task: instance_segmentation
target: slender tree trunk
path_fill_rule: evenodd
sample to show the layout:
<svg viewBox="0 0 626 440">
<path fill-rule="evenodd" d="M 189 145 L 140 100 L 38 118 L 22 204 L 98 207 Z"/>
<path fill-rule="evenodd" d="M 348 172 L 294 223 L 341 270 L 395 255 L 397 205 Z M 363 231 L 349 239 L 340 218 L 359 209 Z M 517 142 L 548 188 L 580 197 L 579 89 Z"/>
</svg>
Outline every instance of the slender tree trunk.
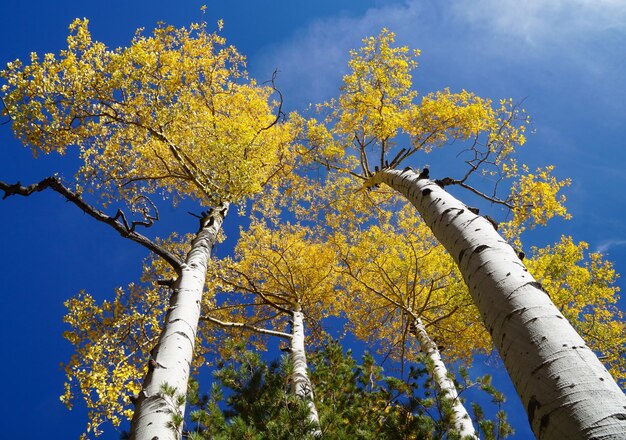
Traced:
<svg viewBox="0 0 626 440">
<path fill-rule="evenodd" d="M 418 341 L 422 350 L 433 363 L 433 373 L 434 379 L 442 394 L 451 401 L 453 413 L 453 422 L 456 432 L 464 439 L 474 439 L 478 440 L 478 436 L 475 430 L 470 417 L 466 409 L 458 396 L 458 393 L 454 383 L 448 376 L 448 371 L 441 357 L 437 346 L 428 334 L 423 323 L 420 318 L 414 318 L 414 334 Z"/>
<path fill-rule="evenodd" d="M 299 397 L 305 400 L 310 411 L 309 420 L 319 427 L 319 418 L 317 410 L 315 406 L 313 392 L 310 380 L 307 371 L 307 363 L 305 349 L 305 342 L 303 316 L 302 312 L 298 310 L 293 312 L 293 326 L 291 342 L 291 350 L 290 354 L 293 365 L 293 372 L 291 378 L 291 384 L 292 392 Z M 314 436 L 318 437 L 322 434 L 318 427 L 313 432 Z"/>
<path fill-rule="evenodd" d="M 537 438 L 558 440 L 593 439 L 605 439 L 623 440 L 626 435 L 626 397 L 597 357 L 553 304 L 548 294 L 528 272 L 512 248 L 495 230 L 489 221 L 472 213 L 467 207 L 432 181 L 421 179 L 413 172 L 386 169 L 376 174 L 369 183 L 373 184 L 384 183 L 404 194 L 415 207 L 438 239 L 454 258 L 463 276 L 475 303 L 525 407 L 531 427 Z"/>
<path fill-rule="evenodd" d="M 135 440 L 179 440 L 182 436 L 182 421 L 185 409 L 185 399 L 192 360 L 208 261 L 228 208 L 228 204 L 223 204 L 206 215 L 201 221 L 201 227 L 193 241 L 180 275 L 175 284 L 163 329 L 157 342 L 151 353 L 148 371 L 143 384 L 142 389 L 135 402 L 135 410 L 131 424 L 131 438 Z"/>
</svg>

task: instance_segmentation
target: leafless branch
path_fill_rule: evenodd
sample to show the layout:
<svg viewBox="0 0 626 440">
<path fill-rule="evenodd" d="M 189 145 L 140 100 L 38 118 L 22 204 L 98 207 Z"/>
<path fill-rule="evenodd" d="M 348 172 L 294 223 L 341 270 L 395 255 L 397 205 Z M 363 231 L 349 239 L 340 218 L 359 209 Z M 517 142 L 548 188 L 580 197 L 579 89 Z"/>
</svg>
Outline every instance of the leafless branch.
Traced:
<svg viewBox="0 0 626 440">
<path fill-rule="evenodd" d="M 228 322 L 219 320 L 215 318 L 208 316 L 204 316 L 199 318 L 201 319 L 199 320 L 211 322 L 225 328 L 233 328 L 252 331 L 255 332 L 279 337 L 284 338 L 289 340 L 293 337 L 289 334 L 272 330 L 260 328 L 255 326 L 244 323 Z"/>
<path fill-rule="evenodd" d="M 27 186 L 23 186 L 18 182 L 14 184 L 10 184 L 0 181 L 0 190 L 4 191 L 3 200 L 13 195 L 29 196 L 33 193 L 42 191 L 49 188 L 55 191 L 63 196 L 78 207 L 85 213 L 91 217 L 112 227 L 124 237 L 136 242 L 158 255 L 171 265 L 174 270 L 179 274 L 181 273 L 182 261 L 176 256 L 172 254 L 166 249 L 150 240 L 150 239 L 136 232 L 132 226 L 130 228 L 126 221 L 118 221 L 119 216 L 111 217 L 84 201 L 79 195 L 63 185 L 59 177 L 53 176 L 45 179 L 37 183 Z"/>
<path fill-rule="evenodd" d="M 279 89 L 275 86 L 275 82 L 278 72 L 278 68 L 273 72 L 271 80 L 266 83 L 270 83 L 273 91 L 277 93 L 279 97 L 279 104 L 275 120 L 265 127 L 260 129 L 259 132 L 264 131 L 269 129 L 280 121 L 280 118 L 285 115 L 282 111 L 283 101 L 283 96 Z"/>
</svg>

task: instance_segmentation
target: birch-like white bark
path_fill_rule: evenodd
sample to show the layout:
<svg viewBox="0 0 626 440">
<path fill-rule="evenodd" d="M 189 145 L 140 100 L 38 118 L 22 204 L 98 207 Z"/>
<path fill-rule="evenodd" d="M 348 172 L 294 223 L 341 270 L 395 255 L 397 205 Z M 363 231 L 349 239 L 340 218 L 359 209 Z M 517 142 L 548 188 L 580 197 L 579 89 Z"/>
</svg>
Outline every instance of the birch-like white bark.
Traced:
<svg viewBox="0 0 626 440">
<path fill-rule="evenodd" d="M 135 410 L 131 424 L 131 438 L 135 440 L 179 440 L 182 436 L 182 422 L 178 427 L 172 426 L 173 415 L 177 415 L 182 419 L 186 405 L 177 401 L 179 396 L 186 396 L 189 376 L 193 357 L 196 334 L 200 315 L 200 309 L 208 262 L 229 205 L 225 203 L 201 220 L 201 227 L 193 241 L 180 275 L 175 285 L 162 332 L 151 354 L 149 369 L 138 397 L 135 402 Z M 175 392 L 173 397 L 163 392 L 164 384 Z"/>
<path fill-rule="evenodd" d="M 291 359 L 293 366 L 293 372 L 290 379 L 292 391 L 295 395 L 305 400 L 310 411 L 309 420 L 319 427 L 319 416 L 315 405 L 313 392 L 310 380 L 307 371 L 307 364 L 305 348 L 305 341 L 303 315 L 301 311 L 293 311 L 293 325 L 290 352 Z M 321 430 L 317 427 L 312 434 L 317 437 L 322 435 Z"/>
<path fill-rule="evenodd" d="M 441 393 L 451 401 L 453 413 L 453 424 L 456 431 L 462 439 L 474 439 L 478 440 L 478 436 L 475 430 L 471 419 L 466 409 L 459 398 L 455 384 L 448 376 L 448 371 L 442 359 L 437 346 L 428 334 L 423 323 L 420 318 L 414 318 L 413 323 L 416 337 L 422 350 L 433 363 L 433 377 L 439 388 Z"/>
<path fill-rule="evenodd" d="M 567 440 L 585 439 L 622 440 L 626 438 L 626 397 L 597 357 L 558 310 L 542 287 L 528 272 L 512 248 L 495 230 L 488 220 L 469 211 L 465 205 L 430 180 L 420 179 L 414 172 L 385 169 L 374 175 L 368 184 L 384 183 L 402 193 L 413 204 L 439 241 L 451 254 L 457 263 L 476 305 L 523 403 L 533 431 L 538 439 Z"/>
</svg>

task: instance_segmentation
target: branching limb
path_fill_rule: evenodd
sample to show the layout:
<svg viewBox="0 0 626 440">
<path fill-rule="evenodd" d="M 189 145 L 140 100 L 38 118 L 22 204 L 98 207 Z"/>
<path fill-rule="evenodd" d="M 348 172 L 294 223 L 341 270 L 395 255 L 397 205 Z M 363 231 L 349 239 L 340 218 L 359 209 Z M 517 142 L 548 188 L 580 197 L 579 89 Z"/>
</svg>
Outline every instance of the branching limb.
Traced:
<svg viewBox="0 0 626 440">
<path fill-rule="evenodd" d="M 265 303 L 286 314 L 291 315 L 292 311 L 278 304 L 270 298 L 271 294 L 267 294 L 257 287 L 252 279 L 246 274 L 234 268 L 228 268 L 238 275 L 242 277 L 247 281 L 247 285 L 244 285 L 234 282 L 226 277 L 219 275 L 220 280 L 234 288 L 238 290 L 242 290 L 252 294 L 258 295 Z"/>
<path fill-rule="evenodd" d="M 159 220 L 158 210 L 152 201 L 147 197 L 142 195 L 135 198 L 132 203 L 133 205 L 132 211 L 136 211 L 135 206 L 140 199 L 151 206 L 145 205 L 139 209 L 142 213 L 145 220 L 141 221 L 132 221 L 130 225 L 128 223 L 124 213 L 121 209 L 118 209 L 116 214 L 113 218 L 113 220 L 121 219 L 122 222 L 125 228 L 131 232 L 135 231 L 136 226 L 140 226 L 149 227 L 153 225 L 155 221 Z M 150 206 L 155 214 L 156 215 L 151 214 Z"/>
<path fill-rule="evenodd" d="M 291 340 L 292 335 L 278 331 L 271 330 L 258 327 L 244 323 L 230 322 L 222 321 L 212 317 L 208 316 L 200 317 L 200 320 L 205 321 L 211 322 L 225 328 L 235 328 L 248 330 L 259 333 L 283 338 Z"/>
<path fill-rule="evenodd" d="M 283 102 L 283 96 L 279 89 L 276 87 L 275 82 L 278 72 L 277 68 L 273 73 L 270 81 L 268 81 L 271 85 L 271 87 L 275 93 L 277 93 L 279 97 L 279 102 L 276 116 L 273 122 L 272 122 L 267 126 L 259 130 L 259 132 L 264 131 L 269 129 L 280 121 L 280 118 L 285 116 L 282 110 Z"/>
<path fill-rule="evenodd" d="M 112 227 L 124 237 L 136 242 L 158 255 L 171 265 L 174 270 L 180 275 L 182 262 L 178 257 L 141 234 L 137 233 L 133 228 L 134 222 L 129 226 L 125 219 L 118 221 L 119 215 L 112 217 L 106 214 L 84 201 L 79 195 L 63 185 L 59 177 L 53 176 L 45 179 L 37 183 L 27 186 L 23 186 L 18 182 L 15 184 L 10 184 L 0 181 L 0 190 L 4 191 L 3 200 L 13 195 L 29 196 L 33 193 L 42 191 L 49 188 L 55 191 L 63 196 L 78 207 L 85 213 L 91 217 Z"/>
<path fill-rule="evenodd" d="M 433 181 L 441 187 L 457 185 L 475 194 L 484 199 L 496 204 L 502 205 L 510 209 L 514 207 L 509 201 L 494 197 L 486 194 L 465 183 L 464 180 L 454 179 L 447 177 L 443 179 Z"/>
<path fill-rule="evenodd" d="M 389 164 L 389 168 L 395 168 L 400 163 L 401 159 L 401 157 L 407 150 L 406 148 L 402 148 L 396 155 Z"/>
</svg>

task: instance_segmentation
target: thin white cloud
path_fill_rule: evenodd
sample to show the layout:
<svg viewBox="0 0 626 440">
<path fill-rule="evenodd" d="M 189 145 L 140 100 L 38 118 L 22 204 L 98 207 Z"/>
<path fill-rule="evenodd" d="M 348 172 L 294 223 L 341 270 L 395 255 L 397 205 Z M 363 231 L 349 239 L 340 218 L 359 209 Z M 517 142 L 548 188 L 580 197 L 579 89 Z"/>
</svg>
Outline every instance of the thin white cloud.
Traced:
<svg viewBox="0 0 626 440">
<path fill-rule="evenodd" d="M 403 29 L 419 22 L 421 7 L 418 2 L 407 2 L 368 10 L 364 15 L 357 17 L 341 16 L 313 22 L 308 28 L 302 30 L 281 44 L 266 48 L 251 60 L 257 77 L 266 77 L 276 68 L 283 73 L 279 78 L 281 87 L 287 92 L 285 96 L 296 97 L 298 101 L 317 102 L 335 95 L 342 76 L 346 71 L 349 50 L 360 47 L 362 38 L 378 34 L 384 26 L 398 33 Z"/>
<path fill-rule="evenodd" d="M 562 94 L 585 93 L 598 94 L 591 87 L 598 87 L 609 96 L 623 81 L 623 72 L 626 67 L 626 3 L 622 0 L 455 0 L 444 2 L 421 0 L 406 0 L 371 9 L 361 16 L 340 16 L 314 22 L 282 43 L 267 48 L 253 58 L 254 73 L 261 78 L 269 77 L 276 67 L 282 72 L 279 81 L 287 96 L 300 106 L 305 102 L 316 102 L 335 95 L 346 66 L 349 50 L 360 46 L 361 38 L 378 33 L 385 26 L 397 33 L 399 42 L 423 49 L 424 66 L 435 62 L 437 67 L 431 69 L 435 88 L 454 84 L 455 79 L 464 85 L 471 79 L 490 83 L 494 89 L 509 90 L 526 82 L 532 82 L 533 89 L 542 92 L 538 87 L 560 86 Z"/>
<path fill-rule="evenodd" d="M 613 239 L 615 240 L 610 240 L 603 242 L 596 247 L 595 251 L 598 252 L 602 253 L 606 253 L 611 249 L 616 247 L 625 246 L 626 246 L 626 240 L 625 240 Z"/>
<path fill-rule="evenodd" d="M 604 32 L 614 30 L 624 30 L 626 23 L 626 3 L 621 0 L 538 0 L 530 1 L 508 0 L 456 0 L 453 4 L 452 11 L 461 19 L 469 22 L 476 26 L 488 28 L 489 32 L 520 37 L 530 44 L 541 45 L 547 42 L 577 35 L 582 38 L 591 33 Z"/>
</svg>

